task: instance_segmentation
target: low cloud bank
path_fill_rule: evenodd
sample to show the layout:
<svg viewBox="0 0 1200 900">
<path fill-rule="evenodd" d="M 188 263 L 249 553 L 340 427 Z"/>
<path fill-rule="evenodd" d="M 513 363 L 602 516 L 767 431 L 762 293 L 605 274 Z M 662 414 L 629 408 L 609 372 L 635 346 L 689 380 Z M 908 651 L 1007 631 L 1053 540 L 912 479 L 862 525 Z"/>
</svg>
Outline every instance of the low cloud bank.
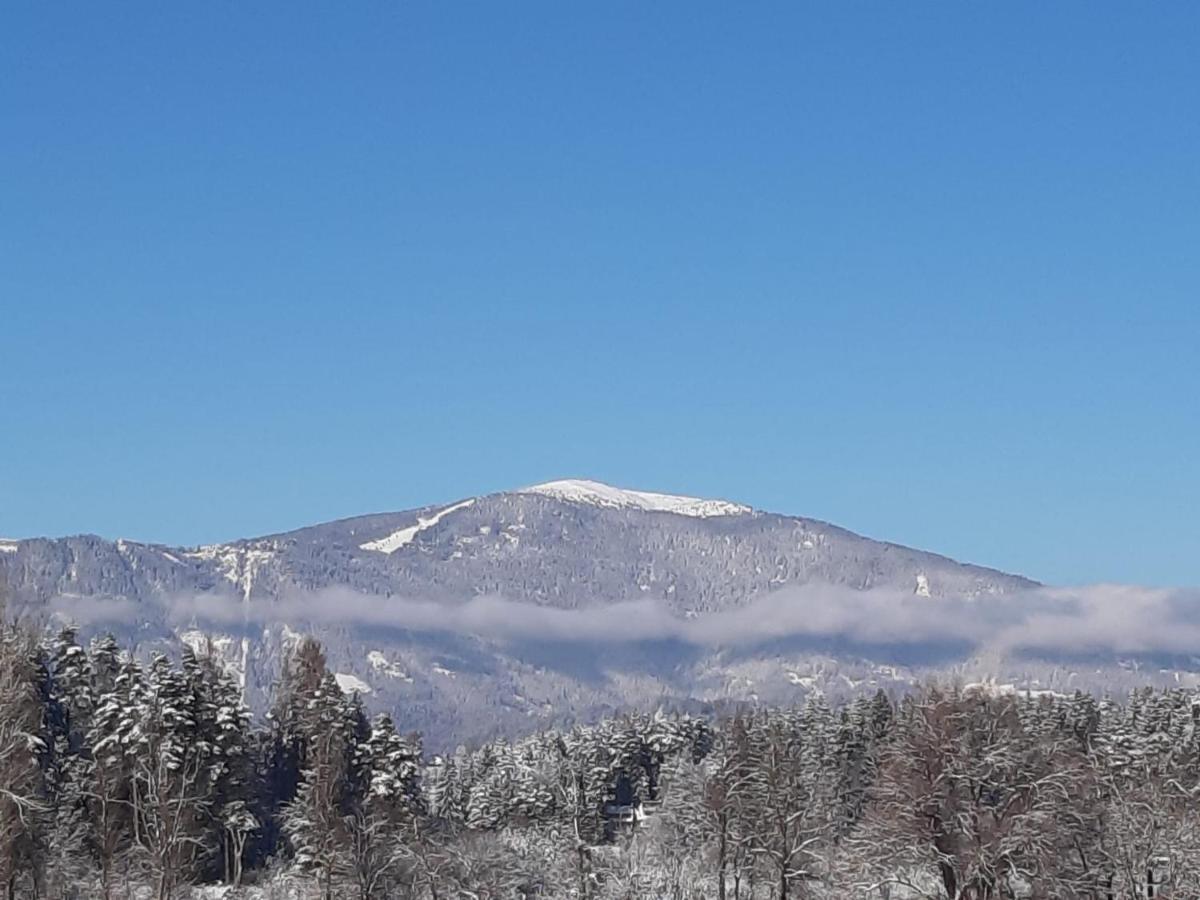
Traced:
<svg viewBox="0 0 1200 900">
<path fill-rule="evenodd" d="M 833 639 L 863 646 L 955 644 L 1004 653 L 1164 653 L 1200 656 L 1200 589 L 1157 589 L 1117 585 L 1038 589 L 1014 594 L 974 598 L 929 598 L 886 591 L 858 591 L 829 585 L 808 585 L 782 589 L 735 609 L 683 619 L 652 600 L 615 603 L 568 611 L 489 595 L 456 604 L 366 595 L 339 588 L 247 604 L 219 595 L 176 597 L 158 607 L 121 600 L 57 599 L 51 610 L 80 624 L 101 627 L 151 621 L 172 627 L 195 626 L 245 630 L 283 621 L 293 626 L 329 626 L 469 634 L 501 641 L 598 642 L 678 641 L 700 647 L 741 646 L 788 638 Z"/>
</svg>

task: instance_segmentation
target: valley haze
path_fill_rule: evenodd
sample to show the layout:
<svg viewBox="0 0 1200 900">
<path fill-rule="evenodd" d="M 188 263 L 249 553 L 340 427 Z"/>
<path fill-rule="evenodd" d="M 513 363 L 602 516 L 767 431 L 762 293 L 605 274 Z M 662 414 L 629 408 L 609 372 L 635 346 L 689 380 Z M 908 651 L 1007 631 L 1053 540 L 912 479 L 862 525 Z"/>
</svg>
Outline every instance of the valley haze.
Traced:
<svg viewBox="0 0 1200 900">
<path fill-rule="evenodd" d="M 821 521 L 760 511 L 739 503 L 623 489 L 591 481 L 565 480 L 408 511 L 360 516 L 273 535 L 190 549 L 88 536 L 0 541 L 0 580 L 13 608 L 55 624 L 76 623 L 86 636 L 110 630 L 145 653 L 187 645 L 215 652 L 259 710 L 286 654 L 303 633 L 324 642 L 340 686 L 427 735 L 432 747 L 589 719 L 627 707 L 717 710 L 745 702 L 794 702 L 815 691 L 840 696 L 879 690 L 902 691 L 931 676 L 947 676 L 1008 690 L 1122 689 L 1140 683 L 1200 685 L 1200 591 L 1113 585 L 1050 588 L 1027 578 L 864 537 Z"/>
</svg>

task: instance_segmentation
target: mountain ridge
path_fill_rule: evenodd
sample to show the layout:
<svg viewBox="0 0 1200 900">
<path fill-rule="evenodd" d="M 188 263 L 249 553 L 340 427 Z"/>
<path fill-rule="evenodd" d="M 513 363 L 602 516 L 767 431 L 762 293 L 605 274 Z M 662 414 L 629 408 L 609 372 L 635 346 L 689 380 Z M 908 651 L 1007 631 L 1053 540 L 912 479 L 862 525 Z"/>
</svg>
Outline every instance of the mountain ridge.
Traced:
<svg viewBox="0 0 1200 900">
<path fill-rule="evenodd" d="M 682 624 L 757 620 L 808 607 L 808 588 L 920 603 L 1015 598 L 1039 586 L 1030 579 L 861 535 L 819 520 L 768 512 L 727 501 L 627 490 L 575 478 L 397 512 L 355 516 L 268 535 L 188 548 L 87 536 L 14 540 L 0 554 L 0 584 L 16 607 L 53 622 L 75 622 L 86 634 L 113 630 L 143 655 L 189 646 L 217 653 L 258 710 L 299 634 L 315 634 L 324 644 L 341 686 L 364 694 L 379 709 L 399 712 L 434 741 L 476 739 L 661 704 L 693 710 L 756 699 L 784 700 L 808 692 L 905 688 L 921 675 L 905 663 L 911 652 L 875 660 L 837 638 L 757 639 L 722 648 L 720 626 L 700 643 L 681 640 Z"/>
<path fill-rule="evenodd" d="M 678 509 L 639 507 L 647 512 L 662 512 L 706 518 L 721 515 L 758 515 L 805 522 L 883 546 L 930 556 L 946 562 L 1019 578 L 1030 584 L 1038 584 L 1034 580 L 982 564 L 966 562 L 944 554 L 888 539 L 871 537 L 822 519 L 754 507 L 724 499 L 695 497 L 616 487 L 594 480 L 572 478 L 554 480 L 505 491 L 500 491 L 399 510 L 387 510 L 351 515 L 288 529 L 200 544 L 174 544 L 169 542 L 108 537 L 95 532 L 82 532 L 62 535 L 39 535 L 20 538 L 0 537 L 0 560 L 6 552 L 15 552 L 18 545 L 38 541 L 96 540 L 115 545 L 125 544 L 175 553 L 183 552 L 190 555 L 212 548 L 229 547 L 290 538 L 318 529 L 324 529 L 351 523 L 368 523 L 374 520 L 388 520 L 437 512 L 448 513 L 479 500 L 516 495 L 542 495 L 570 503 L 590 503 L 579 495 L 584 493 L 618 495 L 634 498 L 650 498 L 675 502 L 676 506 L 707 506 L 721 511 L 688 513 Z M 613 508 L 638 509 L 637 503 L 619 504 L 592 500 L 589 505 Z"/>
<path fill-rule="evenodd" d="M 595 482 L 571 479 L 408 510 L 354 516 L 267 535 L 192 547 L 84 535 L 6 541 L 0 568 L 8 572 L 9 590 L 25 601 L 48 600 L 57 593 L 126 597 L 188 589 L 201 593 L 230 586 L 275 595 L 292 587 L 307 591 L 340 584 L 373 594 L 474 596 L 482 591 L 569 607 L 648 595 L 662 599 L 678 611 L 704 612 L 735 605 L 783 585 L 820 581 L 863 589 L 886 587 L 937 596 L 995 594 L 1037 586 L 1034 580 L 893 542 L 867 538 L 822 520 L 762 511 L 733 502 L 621 489 Z M 546 566 L 570 570 L 547 578 Z"/>
</svg>

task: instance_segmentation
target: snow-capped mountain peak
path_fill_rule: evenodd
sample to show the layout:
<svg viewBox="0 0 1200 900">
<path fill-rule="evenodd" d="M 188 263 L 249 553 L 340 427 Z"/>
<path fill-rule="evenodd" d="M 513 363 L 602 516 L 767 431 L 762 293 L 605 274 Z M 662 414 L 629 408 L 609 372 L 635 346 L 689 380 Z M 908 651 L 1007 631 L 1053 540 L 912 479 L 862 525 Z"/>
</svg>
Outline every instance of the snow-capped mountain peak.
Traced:
<svg viewBox="0 0 1200 900">
<path fill-rule="evenodd" d="M 723 500 L 699 498 L 623 489 L 594 481 L 573 479 L 553 481 L 524 488 L 519 493 L 544 495 L 566 502 L 586 504 L 603 507 L 670 513 L 701 518 L 747 514 L 752 512 L 751 507 Z"/>
<path fill-rule="evenodd" d="M 780 590 L 872 591 L 937 600 L 1005 597 L 1037 588 L 1026 579 L 869 539 L 822 521 L 756 511 L 729 501 L 628 490 L 593 481 L 570 480 L 311 525 L 294 531 L 189 548 L 88 536 L 0 541 L 0 591 L 10 608 L 80 625 L 84 638 L 110 630 L 149 653 L 185 645 L 213 649 L 257 711 L 266 705 L 269 684 L 305 633 L 322 639 L 340 688 L 365 696 L 378 710 L 405 709 L 405 722 L 441 740 L 471 740 L 503 730 L 513 732 L 593 710 L 668 696 L 708 702 L 759 698 L 763 703 L 828 685 L 841 675 L 821 675 L 808 664 L 826 652 L 804 637 L 785 661 L 774 644 L 736 655 L 659 637 L 676 633 L 715 634 L 725 626 L 691 621 L 728 613 L 757 635 L 758 619 L 793 602 L 773 596 Z M 848 650 L 834 671 L 884 687 L 917 675 L 878 676 Z M 990 668 L 1016 685 L 1029 683 L 1027 667 L 1010 673 L 999 661 Z M 612 629 L 596 623 L 630 615 L 633 603 L 641 611 Z M 615 672 L 613 679 L 595 679 L 602 666 Z"/>
</svg>

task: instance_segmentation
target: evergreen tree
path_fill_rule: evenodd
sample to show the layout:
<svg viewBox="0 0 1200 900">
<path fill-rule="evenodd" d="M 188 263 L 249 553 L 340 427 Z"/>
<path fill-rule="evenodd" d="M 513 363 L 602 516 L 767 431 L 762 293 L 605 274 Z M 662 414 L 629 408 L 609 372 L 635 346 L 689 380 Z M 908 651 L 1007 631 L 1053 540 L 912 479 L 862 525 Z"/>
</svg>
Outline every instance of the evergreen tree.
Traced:
<svg viewBox="0 0 1200 900">
<path fill-rule="evenodd" d="M 47 856 L 52 862 L 48 887 L 61 893 L 89 878 L 92 859 L 91 834 L 88 813 L 89 789 L 94 762 L 87 742 L 95 705 L 92 670 L 88 654 L 77 642 L 74 628 L 63 628 L 43 650 L 46 661 L 41 701 L 44 709 L 47 750 L 43 763 L 50 814 L 47 832 Z"/>
<path fill-rule="evenodd" d="M 328 671 L 294 722 L 303 760 L 299 786 L 294 797 L 283 809 L 282 824 L 298 867 L 315 875 L 326 900 L 332 900 L 337 881 L 353 870 L 353 853 L 351 822 L 361 806 L 369 776 L 361 746 L 366 728 L 360 705 L 342 695 L 332 675 Z"/>
<path fill-rule="evenodd" d="M 39 694 L 40 675 L 36 661 L 36 641 L 23 627 L 0 621 L 0 888 L 10 900 L 23 896 L 36 896 L 42 873 L 44 832 L 48 812 L 41 764 L 47 752 L 47 736 L 43 730 L 44 711 Z"/>
</svg>

